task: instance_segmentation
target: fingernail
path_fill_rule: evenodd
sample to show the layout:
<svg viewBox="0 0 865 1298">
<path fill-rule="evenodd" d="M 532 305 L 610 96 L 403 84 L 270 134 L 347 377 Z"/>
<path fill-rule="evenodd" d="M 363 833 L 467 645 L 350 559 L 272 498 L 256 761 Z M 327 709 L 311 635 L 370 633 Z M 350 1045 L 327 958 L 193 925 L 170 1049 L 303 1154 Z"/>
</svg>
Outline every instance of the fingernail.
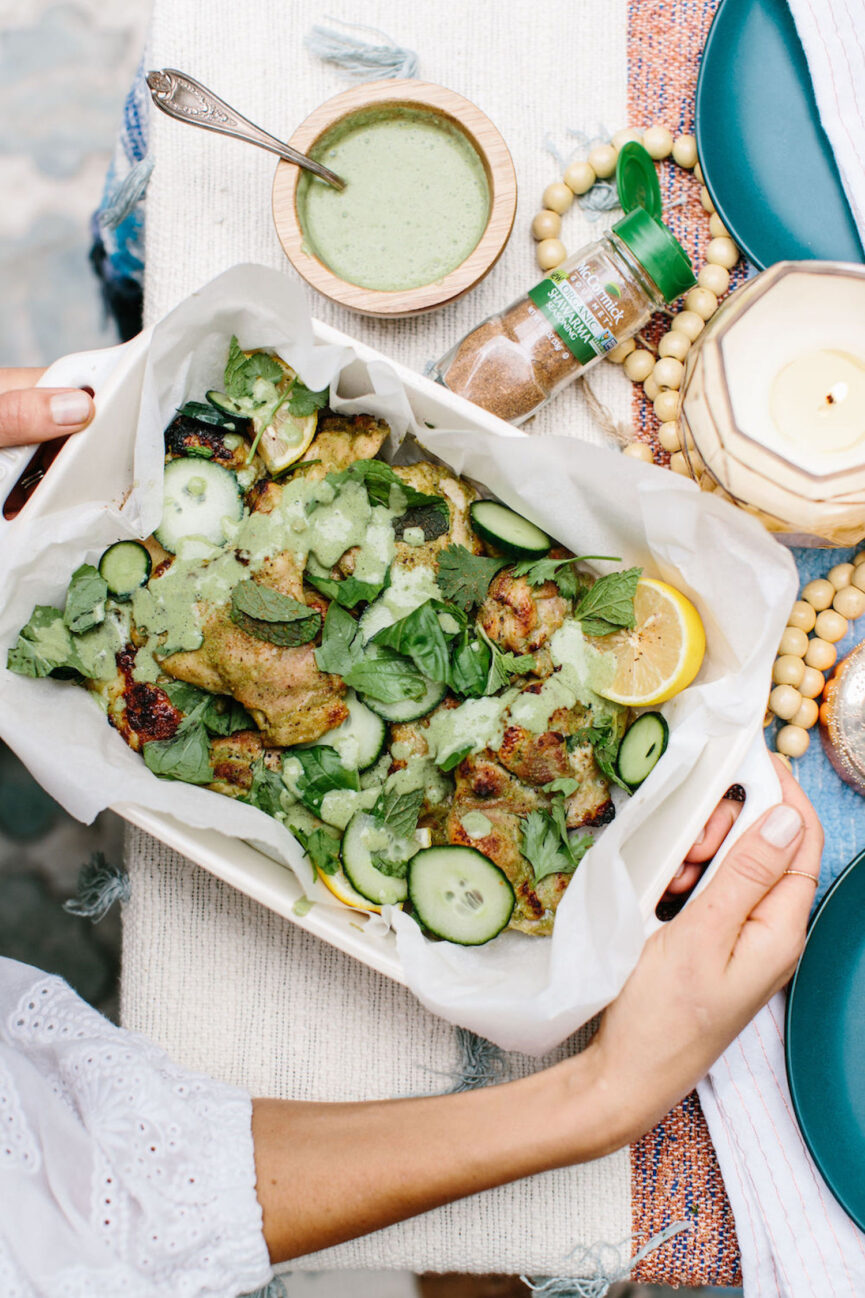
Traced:
<svg viewBox="0 0 865 1298">
<path fill-rule="evenodd" d="M 694 846 L 698 846 L 705 840 L 706 836 L 706 828 L 704 827 L 697 836 L 694 840 Z"/>
<path fill-rule="evenodd" d="M 91 412 L 91 400 L 86 393 L 77 390 L 59 393 L 51 397 L 49 402 L 51 414 L 54 423 L 60 426 L 73 426 L 84 423 L 89 417 Z"/>
<path fill-rule="evenodd" d="M 794 808 L 785 804 L 781 804 L 773 809 L 763 824 L 760 830 L 761 836 L 774 847 L 781 848 L 788 846 L 801 830 L 803 822 L 800 813 Z"/>
<path fill-rule="evenodd" d="M 674 876 L 674 880 L 680 878 L 684 873 L 686 867 L 686 863 L 682 863 L 677 870 Z"/>
</svg>

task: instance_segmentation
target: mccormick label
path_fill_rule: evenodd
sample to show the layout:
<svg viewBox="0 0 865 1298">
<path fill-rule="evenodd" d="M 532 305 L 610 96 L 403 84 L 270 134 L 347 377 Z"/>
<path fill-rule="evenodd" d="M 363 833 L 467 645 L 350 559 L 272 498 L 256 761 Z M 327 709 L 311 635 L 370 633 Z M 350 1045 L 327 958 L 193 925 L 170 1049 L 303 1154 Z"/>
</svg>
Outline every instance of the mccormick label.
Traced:
<svg viewBox="0 0 865 1298">
<path fill-rule="evenodd" d="M 617 345 L 618 339 L 599 317 L 603 316 L 615 323 L 625 314 L 610 292 L 613 286 L 605 286 L 583 265 L 579 265 L 568 274 L 560 270 L 552 270 L 549 276 L 529 291 L 529 298 L 548 320 L 555 332 L 575 358 L 583 365 L 596 358 L 605 354 Z"/>
</svg>

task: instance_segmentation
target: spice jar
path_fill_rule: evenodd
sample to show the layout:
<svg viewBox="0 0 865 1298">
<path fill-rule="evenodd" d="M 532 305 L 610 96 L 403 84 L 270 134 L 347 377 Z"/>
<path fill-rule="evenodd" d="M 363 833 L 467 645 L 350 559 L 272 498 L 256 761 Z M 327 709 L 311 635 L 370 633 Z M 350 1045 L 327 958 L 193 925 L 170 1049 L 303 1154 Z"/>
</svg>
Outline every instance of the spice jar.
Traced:
<svg viewBox="0 0 865 1298">
<path fill-rule="evenodd" d="M 434 376 L 448 388 L 509 422 L 520 424 L 619 343 L 635 334 L 648 320 L 655 309 L 679 296 L 696 282 L 688 256 L 667 227 L 639 207 L 617 222 L 609 233 L 575 253 L 502 313 L 490 316 L 458 342 L 434 367 Z"/>
</svg>

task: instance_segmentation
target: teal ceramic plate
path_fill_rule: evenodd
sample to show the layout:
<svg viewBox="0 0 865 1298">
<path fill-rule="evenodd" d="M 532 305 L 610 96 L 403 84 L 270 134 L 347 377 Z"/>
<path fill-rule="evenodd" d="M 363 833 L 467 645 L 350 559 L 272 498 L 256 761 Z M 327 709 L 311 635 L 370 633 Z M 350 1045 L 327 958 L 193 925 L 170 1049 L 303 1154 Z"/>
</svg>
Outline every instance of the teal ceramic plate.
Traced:
<svg viewBox="0 0 865 1298">
<path fill-rule="evenodd" d="M 698 83 L 696 105 L 696 136 L 703 175 L 718 213 L 737 244 L 759 269 L 782 260 L 828 259 L 859 262 L 865 258 L 827 138 L 822 129 L 806 62 L 786 0 L 722 0 L 705 45 Z"/>
<path fill-rule="evenodd" d="M 786 1054 L 787 1072 L 794 1108 L 804 1139 L 830 1190 L 859 1227 L 865 1229 L 865 851 L 852 861 L 827 893 L 813 917 L 805 948 L 789 991 L 786 1018 Z"/>
</svg>

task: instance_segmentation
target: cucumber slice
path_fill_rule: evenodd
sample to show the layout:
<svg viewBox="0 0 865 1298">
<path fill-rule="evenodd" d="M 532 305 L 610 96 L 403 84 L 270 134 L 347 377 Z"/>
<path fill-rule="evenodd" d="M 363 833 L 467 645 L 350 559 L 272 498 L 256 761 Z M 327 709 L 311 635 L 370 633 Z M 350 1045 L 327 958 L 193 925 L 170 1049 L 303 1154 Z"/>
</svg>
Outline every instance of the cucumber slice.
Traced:
<svg viewBox="0 0 865 1298">
<path fill-rule="evenodd" d="M 446 684 L 427 680 L 424 694 L 419 699 L 406 699 L 391 703 L 387 703 L 362 695 L 360 696 L 365 706 L 381 718 L 392 723 L 412 722 L 425 716 L 441 703 L 447 692 Z"/>
<path fill-rule="evenodd" d="M 484 944 L 499 934 L 509 922 L 515 903 L 515 895 L 510 882 L 502 870 L 477 850 L 462 845 L 422 849 L 411 858 L 408 870 L 408 894 L 418 919 L 428 931 L 448 941 L 467 946 Z"/>
<path fill-rule="evenodd" d="M 341 853 L 343 870 L 354 889 L 364 897 L 378 905 L 395 904 L 404 901 L 408 893 L 406 878 L 388 874 L 377 868 L 372 859 L 374 853 L 392 862 L 397 869 L 402 868 L 419 847 L 413 839 L 404 839 L 365 811 L 355 813 L 349 823 L 342 839 Z"/>
<path fill-rule="evenodd" d="M 131 539 L 115 543 L 107 548 L 100 559 L 98 567 L 99 573 L 107 585 L 109 594 L 119 601 L 128 601 L 136 590 L 147 583 L 152 569 L 151 557 L 144 545 Z"/>
<path fill-rule="evenodd" d="M 243 414 L 240 408 L 234 400 L 225 393 L 217 390 L 208 390 L 205 394 L 207 402 L 216 410 L 224 416 L 239 416 Z"/>
<path fill-rule="evenodd" d="M 179 543 L 187 537 L 200 537 L 215 545 L 220 545 L 225 541 L 224 520 L 239 521 L 243 513 L 243 501 L 236 475 L 221 465 L 195 457 L 182 457 L 169 461 L 164 471 L 162 520 L 153 534 L 166 551 L 176 554 Z"/>
<path fill-rule="evenodd" d="M 327 746 L 334 748 L 346 767 L 362 771 L 375 763 L 384 749 L 386 740 L 386 728 L 384 720 L 358 699 L 353 691 L 348 691 L 344 700 L 349 711 L 349 717 L 340 725 L 325 733 L 312 743 L 302 747 Z"/>
<path fill-rule="evenodd" d="M 548 535 L 532 523 L 505 506 L 493 501 L 483 500 L 474 502 L 470 507 L 471 523 L 477 533 L 504 552 L 515 557 L 541 557 L 550 551 L 552 540 Z"/>
<path fill-rule="evenodd" d="M 617 772 L 621 780 L 632 790 L 636 789 L 648 776 L 667 748 L 669 733 L 668 724 L 659 712 L 648 712 L 638 717 L 627 730 L 620 744 L 617 757 Z"/>
</svg>

